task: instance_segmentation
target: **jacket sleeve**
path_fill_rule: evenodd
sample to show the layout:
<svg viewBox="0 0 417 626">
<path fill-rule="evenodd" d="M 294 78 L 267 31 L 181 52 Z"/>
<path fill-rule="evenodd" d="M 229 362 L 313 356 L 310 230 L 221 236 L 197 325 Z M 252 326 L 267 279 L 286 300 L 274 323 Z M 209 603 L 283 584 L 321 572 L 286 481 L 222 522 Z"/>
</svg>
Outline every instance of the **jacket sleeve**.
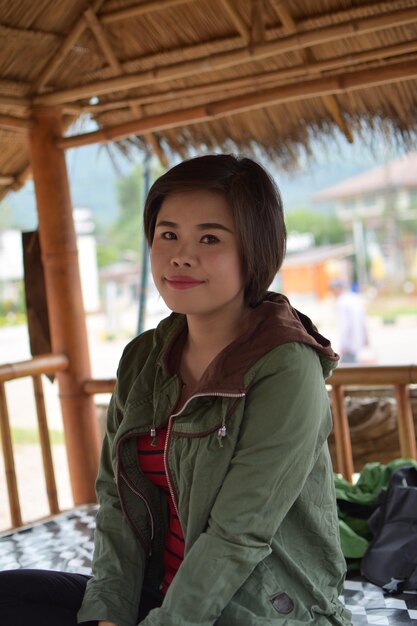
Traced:
<svg viewBox="0 0 417 626">
<path fill-rule="evenodd" d="M 134 626 L 136 622 L 145 566 L 145 557 L 141 545 L 123 516 L 117 491 L 112 460 L 112 450 L 114 437 L 121 419 L 121 411 L 116 404 L 116 389 L 110 401 L 107 422 L 107 431 L 104 439 L 96 487 L 97 495 L 100 506 L 96 519 L 95 540 L 93 563 L 93 578 L 89 581 L 81 608 L 78 614 L 78 623 L 92 620 L 108 620 L 122 626 Z M 129 570 L 129 576 L 125 575 Z"/>
<path fill-rule="evenodd" d="M 202 533 L 185 557 L 168 591 L 161 608 L 153 610 L 140 626 L 213 626 L 233 596 L 245 582 L 257 564 L 271 552 L 270 544 L 280 525 L 300 493 L 331 428 L 328 399 L 318 355 L 311 349 L 301 344 L 292 343 L 276 348 L 263 359 L 247 395 L 239 438 L 231 464 L 211 512 L 206 532 Z"/>
</svg>

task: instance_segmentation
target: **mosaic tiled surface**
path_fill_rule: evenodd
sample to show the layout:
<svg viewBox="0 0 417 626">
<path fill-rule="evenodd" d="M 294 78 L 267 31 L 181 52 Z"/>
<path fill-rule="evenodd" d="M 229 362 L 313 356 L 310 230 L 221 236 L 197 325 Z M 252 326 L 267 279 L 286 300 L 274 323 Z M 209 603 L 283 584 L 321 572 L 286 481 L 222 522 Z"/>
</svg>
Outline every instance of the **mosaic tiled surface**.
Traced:
<svg viewBox="0 0 417 626">
<path fill-rule="evenodd" d="M 92 505 L 62 514 L 52 519 L 0 537 L 0 569 L 32 568 L 51 569 L 89 574 L 93 547 L 93 535 L 95 516 L 97 507 Z M 417 625 L 417 592 L 406 592 L 401 594 L 389 595 L 384 594 L 381 589 L 357 576 L 350 576 L 345 582 L 342 600 L 352 613 L 352 625 L 361 626 L 370 624 L 382 626 Z"/>
<path fill-rule="evenodd" d="M 91 559 L 93 551 L 93 532 L 95 523 L 96 505 L 80 508 L 55 517 L 42 523 L 37 523 L 10 534 L 0 536 L 0 569 L 34 568 L 72 572 L 87 574 L 91 574 Z"/>
</svg>

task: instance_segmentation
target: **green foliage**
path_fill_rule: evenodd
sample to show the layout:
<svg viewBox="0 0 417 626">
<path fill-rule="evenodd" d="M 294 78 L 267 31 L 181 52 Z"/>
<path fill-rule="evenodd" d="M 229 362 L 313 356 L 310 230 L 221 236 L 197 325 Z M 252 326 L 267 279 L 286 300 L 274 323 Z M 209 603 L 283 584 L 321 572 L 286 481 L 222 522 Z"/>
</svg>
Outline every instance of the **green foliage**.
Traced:
<svg viewBox="0 0 417 626">
<path fill-rule="evenodd" d="M 5 326 L 26 323 L 26 308 L 24 292 L 24 286 L 23 281 L 19 281 L 17 298 L 16 300 L 6 299 L 0 299 L 0 326 Z"/>
<path fill-rule="evenodd" d="M 119 179 L 116 185 L 116 192 L 119 210 L 117 220 L 108 227 L 98 227 L 98 239 L 97 253 L 99 268 L 114 263 L 123 259 L 136 260 L 140 259 L 144 236 L 142 222 L 144 200 L 143 185 L 143 166 L 139 163 L 127 175 Z M 162 173 L 160 166 L 152 166 L 151 171 L 152 181 Z"/>
<path fill-rule="evenodd" d="M 335 215 L 331 214 L 325 214 L 305 209 L 296 209 L 286 213 L 286 224 L 288 233 L 294 232 L 301 233 L 312 233 L 314 237 L 316 245 L 320 245 L 341 243 L 346 240 L 346 234 L 343 225 Z"/>
<path fill-rule="evenodd" d="M 38 444 L 40 440 L 38 431 L 26 428 L 22 428 L 12 427 L 12 437 L 13 443 L 18 444 Z M 64 436 L 62 431 L 50 430 L 49 433 L 50 441 L 52 445 L 65 443 Z"/>
</svg>

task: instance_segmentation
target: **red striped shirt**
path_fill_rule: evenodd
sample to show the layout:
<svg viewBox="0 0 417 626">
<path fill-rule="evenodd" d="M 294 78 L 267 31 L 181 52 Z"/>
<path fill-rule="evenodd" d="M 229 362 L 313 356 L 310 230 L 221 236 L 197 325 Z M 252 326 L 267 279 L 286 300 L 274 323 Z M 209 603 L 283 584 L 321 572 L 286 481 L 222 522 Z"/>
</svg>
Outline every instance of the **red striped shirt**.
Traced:
<svg viewBox="0 0 417 626">
<path fill-rule="evenodd" d="M 166 476 L 164 461 L 164 450 L 167 434 L 167 428 L 162 428 L 157 431 L 156 445 L 152 446 L 153 438 L 148 435 L 138 437 L 137 442 L 138 460 L 139 466 L 150 481 L 167 492 L 168 496 L 169 510 L 169 526 L 166 538 L 163 559 L 165 569 L 165 573 L 162 585 L 162 593 L 165 594 L 175 575 L 184 557 L 184 540 L 180 524 L 172 497 L 169 490 L 167 475 Z"/>
</svg>

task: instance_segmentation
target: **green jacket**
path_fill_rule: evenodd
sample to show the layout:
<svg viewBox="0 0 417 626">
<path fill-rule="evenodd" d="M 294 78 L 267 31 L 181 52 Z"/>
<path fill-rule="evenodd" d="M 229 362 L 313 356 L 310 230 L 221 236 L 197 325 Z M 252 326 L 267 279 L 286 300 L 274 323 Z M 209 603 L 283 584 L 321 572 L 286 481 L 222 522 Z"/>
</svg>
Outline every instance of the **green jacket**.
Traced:
<svg viewBox="0 0 417 626">
<path fill-rule="evenodd" d="M 105 618 L 121 626 L 134 626 L 143 582 L 158 590 L 163 575 L 162 559 L 168 514 L 166 494 L 154 485 L 141 473 L 137 463 L 136 436 L 150 432 L 169 422 L 165 458 L 166 466 L 185 541 L 185 557 L 161 606 L 140 623 L 144 626 L 183 626 L 350 625 L 350 616 L 337 597 L 342 591 L 345 564 L 340 548 L 331 462 L 326 441 L 331 429 L 331 419 L 324 379 L 338 361 L 327 340 L 319 335 L 308 318 L 294 310 L 283 295 L 268 294 L 266 301 L 251 311 L 250 330 L 224 349 L 208 367 L 195 393 L 177 414 L 173 414 L 181 389 L 176 365 L 186 333 L 186 317 L 174 314 L 161 322 L 157 329 L 141 334 L 126 347 L 119 366 L 117 385 L 111 401 L 97 484 L 100 507 L 97 518 L 93 571 L 79 615 L 79 622 Z"/>
</svg>

